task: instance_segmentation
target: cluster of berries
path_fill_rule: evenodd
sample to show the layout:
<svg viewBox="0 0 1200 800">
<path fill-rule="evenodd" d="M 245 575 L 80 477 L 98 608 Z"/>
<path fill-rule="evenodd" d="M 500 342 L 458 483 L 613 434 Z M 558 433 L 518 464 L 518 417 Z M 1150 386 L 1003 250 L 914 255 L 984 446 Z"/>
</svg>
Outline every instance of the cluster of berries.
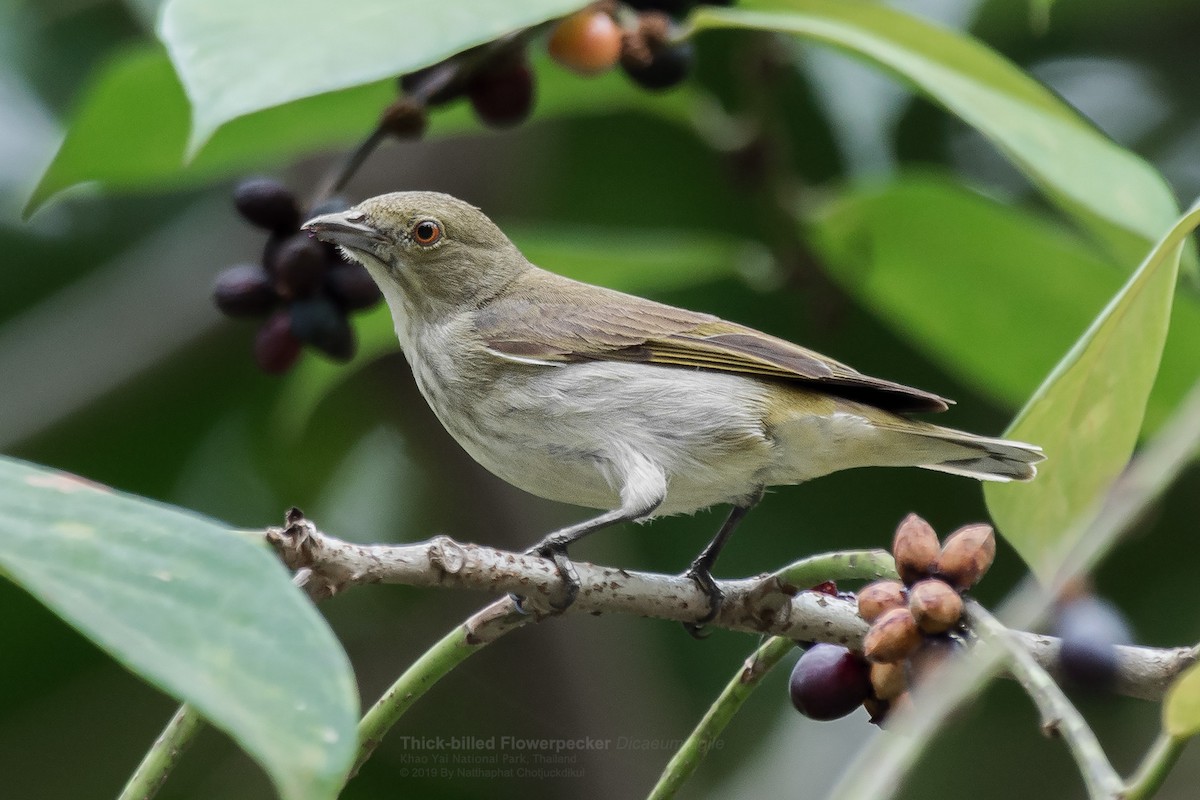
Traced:
<svg viewBox="0 0 1200 800">
<path fill-rule="evenodd" d="M 808 649 L 798 661 L 790 681 L 791 699 L 800 712 L 816 719 L 833 719 L 846 715 L 863 704 L 874 722 L 881 722 L 892 708 L 909 702 L 908 688 L 960 646 L 954 634 L 963 614 L 962 592 L 970 588 L 986 573 L 995 556 L 996 543 L 992 527 L 982 524 L 964 526 L 941 543 L 931 525 L 912 513 L 897 527 L 892 550 L 900 580 L 882 580 L 868 585 L 858 592 L 859 615 L 870 624 L 861 655 L 837 645 L 817 644 Z"/>
<path fill-rule="evenodd" d="M 645 89 L 662 90 L 679 84 L 691 71 L 694 59 L 692 43 L 673 41 L 677 29 L 672 17 L 680 17 L 698 3 L 693 0 L 633 0 L 623 3 L 607 0 L 591 5 L 555 23 L 547 43 L 549 55 L 561 65 L 584 76 L 600 75 L 619 64 L 631 80 Z M 535 96 L 534 76 L 526 52 L 527 37 L 523 31 L 471 49 L 440 63 L 399 78 L 404 95 L 385 110 L 378 128 L 398 138 L 420 138 L 427 125 L 427 110 L 466 96 L 480 122 L 493 128 L 509 128 L 526 120 L 532 112 Z M 705 4 L 727 6 L 731 0 L 718 1 Z"/>
<path fill-rule="evenodd" d="M 254 352 L 257 363 L 266 373 L 279 374 L 285 372 L 295 363 L 304 344 L 309 344 L 337 361 L 348 361 L 356 352 L 356 340 L 348 319 L 349 313 L 371 307 L 382 298 L 378 288 L 364 268 L 346 261 L 336 249 L 301 232 L 299 226 L 306 218 L 347 208 L 345 201 L 331 200 L 310 209 L 304 217 L 295 196 L 276 180 L 261 178 L 244 181 L 234 189 L 235 208 L 249 222 L 270 232 L 260 263 L 233 265 L 216 278 L 213 295 L 218 308 L 228 316 L 239 318 L 266 318 L 256 337 Z"/>
</svg>

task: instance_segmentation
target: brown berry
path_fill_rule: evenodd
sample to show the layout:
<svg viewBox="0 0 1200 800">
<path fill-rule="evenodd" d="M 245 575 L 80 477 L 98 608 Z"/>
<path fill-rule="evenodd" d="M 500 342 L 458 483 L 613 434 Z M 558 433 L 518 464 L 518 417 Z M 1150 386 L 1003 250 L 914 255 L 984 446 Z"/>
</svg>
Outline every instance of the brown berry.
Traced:
<svg viewBox="0 0 1200 800">
<path fill-rule="evenodd" d="M 886 612 L 872 624 L 863 641 L 863 651 L 868 660 L 879 663 L 893 663 L 901 661 L 917 648 L 921 641 L 921 636 L 911 612 L 906 608 L 897 608 Z"/>
<path fill-rule="evenodd" d="M 382 114 L 379 123 L 380 129 L 399 139 L 419 139 L 424 133 L 428 124 L 428 117 L 426 109 L 423 103 L 416 99 L 408 97 L 402 97 L 389 105 Z"/>
<path fill-rule="evenodd" d="M 551 57 L 565 67 L 583 75 L 596 75 L 613 67 L 618 61 L 621 52 L 622 30 L 608 14 L 590 7 L 562 19 L 552 32 L 548 44 L 548 50 Z"/>
<path fill-rule="evenodd" d="M 898 573 L 905 584 L 910 585 L 931 575 L 941 549 L 936 533 L 929 523 L 915 513 L 910 513 L 899 525 L 895 534 L 892 551 Z"/>
<path fill-rule="evenodd" d="M 975 524 L 962 527 L 948 537 L 936 563 L 936 573 L 957 589 L 961 591 L 969 588 L 978 582 L 990 567 L 995 557 L 996 545 L 994 532 L 991 526 L 986 524 Z"/>
<path fill-rule="evenodd" d="M 892 700 L 907 690 L 907 679 L 906 672 L 903 662 L 894 663 L 873 663 L 870 667 L 870 679 L 875 698 L 881 700 Z"/>
<path fill-rule="evenodd" d="M 914 584 L 909 591 L 909 608 L 920 630 L 925 633 L 932 634 L 943 633 L 958 623 L 963 613 L 963 603 L 959 593 L 941 579 L 926 579 Z"/>
<path fill-rule="evenodd" d="M 863 587 L 857 594 L 859 616 L 868 623 L 873 622 L 886 612 L 894 608 L 901 608 L 906 606 L 908 602 L 903 584 L 898 581 L 890 580 L 880 580 Z"/>
</svg>

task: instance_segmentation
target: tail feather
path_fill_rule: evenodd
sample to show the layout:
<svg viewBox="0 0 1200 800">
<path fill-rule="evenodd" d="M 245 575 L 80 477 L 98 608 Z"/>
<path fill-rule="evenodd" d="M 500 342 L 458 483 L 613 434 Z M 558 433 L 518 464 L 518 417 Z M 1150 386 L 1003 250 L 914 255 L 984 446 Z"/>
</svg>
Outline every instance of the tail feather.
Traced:
<svg viewBox="0 0 1200 800">
<path fill-rule="evenodd" d="M 984 437 L 944 428 L 938 428 L 928 434 L 938 439 L 975 452 L 959 457 L 951 457 L 934 463 L 918 465 L 927 469 L 984 480 L 1003 482 L 1032 480 L 1037 474 L 1036 464 L 1044 459 L 1045 455 L 1040 447 L 1022 442 Z"/>
</svg>

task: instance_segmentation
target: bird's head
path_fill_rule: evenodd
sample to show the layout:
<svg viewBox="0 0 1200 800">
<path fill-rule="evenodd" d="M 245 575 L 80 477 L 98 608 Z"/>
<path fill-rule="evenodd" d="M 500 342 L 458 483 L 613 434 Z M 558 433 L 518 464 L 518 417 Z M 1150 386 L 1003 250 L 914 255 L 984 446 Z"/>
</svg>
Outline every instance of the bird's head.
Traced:
<svg viewBox="0 0 1200 800">
<path fill-rule="evenodd" d="M 503 232 L 479 209 L 452 196 L 433 192 L 399 192 L 372 197 L 345 211 L 317 216 L 301 226 L 320 239 L 337 245 L 350 258 L 363 264 L 381 289 L 394 314 L 416 315 L 427 321 L 458 311 L 476 307 L 500 292 L 530 265 Z"/>
</svg>

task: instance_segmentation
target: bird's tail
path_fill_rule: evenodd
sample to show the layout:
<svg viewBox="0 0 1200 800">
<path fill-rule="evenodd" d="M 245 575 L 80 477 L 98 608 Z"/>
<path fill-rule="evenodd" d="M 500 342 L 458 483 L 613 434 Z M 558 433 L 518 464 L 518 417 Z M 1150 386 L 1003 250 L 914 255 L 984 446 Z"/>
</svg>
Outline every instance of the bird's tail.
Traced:
<svg viewBox="0 0 1200 800">
<path fill-rule="evenodd" d="M 1046 457 L 1040 447 L 1026 443 L 982 436 L 913 420 L 906 419 L 893 429 L 920 439 L 919 451 L 931 455 L 930 462 L 918 464 L 922 468 L 984 480 L 1001 482 L 1030 481 L 1037 473 L 1036 464 Z"/>
</svg>

